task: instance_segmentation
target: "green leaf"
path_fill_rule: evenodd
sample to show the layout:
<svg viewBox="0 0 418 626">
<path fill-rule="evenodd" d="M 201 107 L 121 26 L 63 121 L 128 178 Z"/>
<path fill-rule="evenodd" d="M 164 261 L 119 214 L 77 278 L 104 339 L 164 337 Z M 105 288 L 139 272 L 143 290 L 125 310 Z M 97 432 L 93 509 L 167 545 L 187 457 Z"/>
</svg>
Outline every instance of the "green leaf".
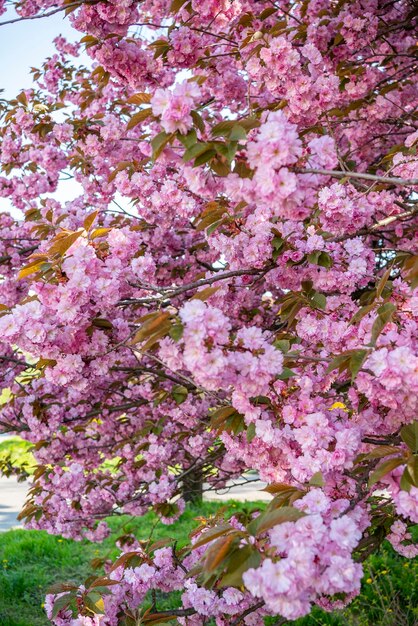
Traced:
<svg viewBox="0 0 418 626">
<path fill-rule="evenodd" d="M 319 256 L 318 261 L 318 265 L 328 268 L 332 267 L 333 263 L 332 259 L 329 254 L 323 251 L 322 251 Z"/>
<path fill-rule="evenodd" d="M 203 119 L 200 114 L 197 111 L 193 110 L 191 112 L 191 116 L 193 120 L 194 124 L 194 126 L 202 133 L 206 132 L 205 131 L 205 124 Z"/>
<path fill-rule="evenodd" d="M 414 487 L 418 487 L 418 456 L 414 454 L 409 460 L 407 464 L 407 468 L 406 468 L 410 477 L 412 484 Z"/>
<path fill-rule="evenodd" d="M 96 589 L 95 591 L 91 591 L 84 597 L 84 601 L 85 605 L 89 610 L 95 614 L 104 614 L 104 602 L 102 596 Z"/>
<path fill-rule="evenodd" d="M 366 315 L 372 311 L 375 305 L 374 302 L 370 304 L 362 307 L 354 314 L 349 323 L 351 325 L 361 321 Z"/>
<path fill-rule="evenodd" d="M 232 586 L 239 587 L 243 585 L 242 575 L 250 568 L 257 568 L 261 562 L 261 554 L 252 546 L 246 545 L 233 553 L 229 561 L 227 571 L 218 584 L 222 587 L 228 587 Z"/>
<path fill-rule="evenodd" d="M 391 302 L 387 302 L 379 307 L 377 311 L 378 316 L 373 324 L 371 334 L 371 344 L 373 347 L 376 343 L 377 339 L 385 326 L 391 319 L 393 315 L 397 309 L 395 305 Z"/>
<path fill-rule="evenodd" d="M 320 251 L 315 251 L 308 254 L 307 257 L 308 262 L 314 264 L 318 264 L 319 254 L 320 256 Z"/>
<path fill-rule="evenodd" d="M 173 134 L 169 134 L 163 131 L 158 134 L 151 140 L 151 144 L 153 151 L 153 159 L 156 160 L 163 150 L 164 148 L 174 135 Z"/>
<path fill-rule="evenodd" d="M 361 455 L 361 460 L 371 460 L 385 457 L 400 452 L 400 448 L 387 445 L 379 445 L 370 452 L 364 455 Z"/>
<path fill-rule="evenodd" d="M 230 165 L 235 156 L 236 152 L 238 148 L 238 141 L 230 141 L 225 143 L 217 142 L 213 144 L 215 149 L 216 149 L 219 156 L 217 157 L 225 157 Z M 220 162 L 223 162 L 222 158 Z"/>
<path fill-rule="evenodd" d="M 188 394 L 188 392 L 187 388 L 181 385 L 177 385 L 173 388 L 172 392 L 172 396 L 177 404 L 179 405 L 183 403 L 187 398 Z"/>
<path fill-rule="evenodd" d="M 273 345 L 277 349 L 278 349 L 285 354 L 290 350 L 290 341 L 285 339 L 281 340 L 276 340 Z"/>
<path fill-rule="evenodd" d="M 259 395 L 260 396 L 255 396 L 250 398 L 253 405 L 255 406 L 264 405 L 270 407 L 272 406 L 271 401 L 267 396 Z"/>
<path fill-rule="evenodd" d="M 216 157 L 216 152 L 213 148 L 209 148 L 199 155 L 194 161 L 193 167 L 197 167 L 206 163 L 211 160 L 215 155 Z"/>
<path fill-rule="evenodd" d="M 341 372 L 348 367 L 350 356 L 349 354 L 345 352 L 333 358 L 328 366 L 326 370 L 326 375 L 337 369 Z"/>
<path fill-rule="evenodd" d="M 179 322 L 172 326 L 169 332 L 169 336 L 176 342 L 180 340 L 183 334 L 184 328 L 183 324 Z"/>
<path fill-rule="evenodd" d="M 283 367 L 282 372 L 275 377 L 279 380 L 286 380 L 297 375 L 294 371 L 287 367 Z"/>
<path fill-rule="evenodd" d="M 369 351 L 365 349 L 359 349 L 357 350 L 350 350 L 336 356 L 329 365 L 326 372 L 328 374 L 337 368 L 341 374 L 346 369 L 350 370 L 352 381 L 354 379 L 360 370 Z"/>
<path fill-rule="evenodd" d="M 134 114 L 129 121 L 126 128 L 129 130 L 133 128 L 146 119 L 152 115 L 152 108 L 146 108 Z"/>
<path fill-rule="evenodd" d="M 67 608 L 70 603 L 73 596 L 73 594 L 71 593 L 65 593 L 54 601 L 54 603 L 52 613 L 52 617 L 53 619 L 57 617 L 59 612 L 62 610 Z"/>
<path fill-rule="evenodd" d="M 355 350 L 352 355 L 349 364 L 349 368 L 352 376 L 352 380 L 354 380 L 361 368 L 366 358 L 368 351 L 364 349 Z"/>
<path fill-rule="evenodd" d="M 233 141 L 241 141 L 246 140 L 247 136 L 247 134 L 244 128 L 239 124 L 234 124 L 229 134 L 229 138 Z"/>
<path fill-rule="evenodd" d="M 283 506 L 283 507 L 269 511 L 267 511 L 259 516 L 255 521 L 254 535 L 257 536 L 263 533 L 277 525 L 282 523 L 292 521 L 290 522 L 296 521 L 305 515 L 305 513 L 291 506 Z M 251 532 L 249 528 L 247 529 Z"/>
<path fill-rule="evenodd" d="M 276 261 L 285 243 L 284 239 L 278 236 L 275 236 L 272 241 L 273 252 L 272 257 L 274 261 Z"/>
<path fill-rule="evenodd" d="M 249 425 L 246 432 L 247 440 L 249 442 L 250 442 L 255 438 L 256 434 L 256 428 L 254 423 L 253 422 L 249 424 Z"/>
<path fill-rule="evenodd" d="M 324 486 L 324 479 L 322 473 L 319 471 L 313 475 L 309 481 L 309 485 L 313 486 L 320 487 Z"/>
<path fill-rule="evenodd" d="M 207 235 L 209 236 L 213 232 L 224 222 L 224 218 L 221 219 L 216 221 L 211 224 L 206 230 Z"/>
<path fill-rule="evenodd" d="M 386 461 L 379 465 L 377 469 L 371 474 L 369 478 L 368 485 L 370 487 L 377 483 L 385 476 L 394 469 L 399 466 L 405 463 L 405 459 L 402 457 L 396 457 Z"/>
<path fill-rule="evenodd" d="M 412 486 L 411 478 L 407 467 L 405 467 L 404 471 L 401 477 L 400 484 L 400 488 L 401 490 L 409 492 Z"/>
<path fill-rule="evenodd" d="M 197 135 L 195 130 L 191 129 L 188 133 L 184 135 L 179 133 L 178 136 L 179 141 L 188 149 L 190 148 L 197 143 Z"/>
<path fill-rule="evenodd" d="M 314 304 L 316 308 L 323 310 L 327 309 L 326 308 L 326 296 L 323 294 L 318 292 L 314 292 L 316 293 L 312 296 L 311 300 Z"/>
<path fill-rule="evenodd" d="M 197 541 L 193 544 L 192 549 L 196 549 L 222 536 L 227 535 L 234 529 L 229 523 L 224 523 L 226 524 L 221 524 L 202 533 Z"/>
<path fill-rule="evenodd" d="M 154 58 L 156 59 L 160 57 L 162 57 L 167 54 L 171 47 L 167 40 L 165 39 L 160 39 L 151 43 L 149 47 L 155 50 L 154 54 Z"/>
<path fill-rule="evenodd" d="M 413 453 L 418 453 L 418 421 L 416 420 L 410 424 L 403 427 L 400 432 L 400 436 L 404 442 Z"/>
<path fill-rule="evenodd" d="M 105 330 L 110 330 L 114 327 L 111 321 L 104 318 L 94 318 L 91 323 L 93 327 L 99 328 Z"/>
<path fill-rule="evenodd" d="M 197 142 L 186 150 L 183 155 L 183 161 L 186 162 L 199 156 L 207 151 L 212 145 L 212 144 L 205 142 Z"/>
<path fill-rule="evenodd" d="M 221 136 L 228 136 L 231 130 L 236 123 L 234 120 L 225 120 L 215 125 L 212 129 L 212 136 L 216 137 Z"/>
<path fill-rule="evenodd" d="M 329 254 L 323 251 L 315 251 L 308 254 L 307 257 L 308 262 L 314 264 L 322 266 L 328 268 L 332 267 L 333 263 L 331 258 Z"/>
<path fill-rule="evenodd" d="M 247 132 L 253 128 L 259 127 L 260 123 L 258 119 L 251 117 L 238 120 L 225 120 L 215 125 L 212 129 L 212 136 L 216 137 L 218 136 L 231 137 L 232 129 L 239 125 L 241 127 Z"/>
</svg>

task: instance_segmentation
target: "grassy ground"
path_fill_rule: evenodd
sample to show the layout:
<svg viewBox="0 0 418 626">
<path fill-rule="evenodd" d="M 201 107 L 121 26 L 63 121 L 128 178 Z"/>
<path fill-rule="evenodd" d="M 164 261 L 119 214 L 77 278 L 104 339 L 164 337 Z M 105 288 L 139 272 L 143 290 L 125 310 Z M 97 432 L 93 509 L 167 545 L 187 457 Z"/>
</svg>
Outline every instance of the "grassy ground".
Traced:
<svg viewBox="0 0 418 626">
<path fill-rule="evenodd" d="M 168 536 L 178 541 L 179 548 L 187 542 L 188 534 L 198 525 L 197 516 L 209 516 L 226 503 L 204 503 L 196 508 L 189 507 L 178 522 L 169 527 L 157 522 L 156 516 L 151 513 L 136 519 L 125 517 L 108 521 L 113 531 L 112 536 L 100 544 L 93 544 L 87 541 L 77 542 L 50 535 L 43 531 L 13 530 L 0 534 L 0 626 L 44 626 L 48 623 L 43 610 L 43 600 L 49 586 L 54 583 L 72 580 L 79 583 L 84 581 L 93 571 L 90 565 L 91 560 L 101 557 L 115 558 L 120 552 L 114 545 L 115 536 L 132 532 L 139 538 L 147 538 L 153 528 L 153 538 L 157 540 Z M 231 502 L 226 504 L 226 511 L 229 516 L 238 509 L 242 511 L 255 505 Z"/>
<path fill-rule="evenodd" d="M 16 436 L 17 437 L 9 437 L 6 439 L 0 441 L 0 468 L 9 463 L 15 467 L 25 470 L 27 473 L 32 474 L 34 470 L 34 458 L 31 452 L 32 444 Z"/>
<path fill-rule="evenodd" d="M 113 535 L 100 545 L 83 542 L 76 542 L 48 535 L 41 531 L 12 530 L 0 535 L 0 626 L 44 626 L 48 624 L 43 611 L 43 599 L 49 585 L 70 579 L 81 583 L 91 572 L 90 560 L 100 557 L 115 557 L 119 551 L 112 546 L 115 537 L 122 532 L 134 532 L 136 536 L 146 538 L 154 526 L 153 537 L 157 539 L 169 536 L 178 540 L 179 546 L 186 541 L 188 534 L 197 524 L 196 517 L 209 515 L 226 504 L 207 502 L 197 508 L 190 507 L 175 525 L 168 527 L 156 522 L 155 516 L 151 513 L 132 521 L 127 519 L 111 520 Z M 330 614 L 315 608 L 313 614 L 294 623 L 299 626 L 416 626 L 418 622 L 418 593 L 416 583 L 418 571 L 418 561 L 412 562 L 399 558 L 389 545 L 383 547 L 380 553 L 368 561 L 362 595 L 343 611 Z M 229 502 L 226 506 L 226 513 L 230 515 L 233 511 L 253 508 L 253 504 Z M 175 607 L 179 597 L 178 593 L 162 599 L 161 608 Z"/>
</svg>

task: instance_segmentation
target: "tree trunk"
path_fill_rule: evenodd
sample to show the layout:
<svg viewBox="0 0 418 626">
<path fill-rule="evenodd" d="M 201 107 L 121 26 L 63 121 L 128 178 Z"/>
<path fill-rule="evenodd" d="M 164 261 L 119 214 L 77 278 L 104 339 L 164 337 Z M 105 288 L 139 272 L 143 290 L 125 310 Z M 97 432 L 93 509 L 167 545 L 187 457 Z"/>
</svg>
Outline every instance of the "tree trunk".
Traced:
<svg viewBox="0 0 418 626">
<path fill-rule="evenodd" d="M 191 472 L 184 477 L 182 485 L 183 491 L 183 497 L 186 502 L 195 504 L 202 502 L 203 492 L 203 480 L 202 473 L 200 469 L 196 469 Z"/>
</svg>

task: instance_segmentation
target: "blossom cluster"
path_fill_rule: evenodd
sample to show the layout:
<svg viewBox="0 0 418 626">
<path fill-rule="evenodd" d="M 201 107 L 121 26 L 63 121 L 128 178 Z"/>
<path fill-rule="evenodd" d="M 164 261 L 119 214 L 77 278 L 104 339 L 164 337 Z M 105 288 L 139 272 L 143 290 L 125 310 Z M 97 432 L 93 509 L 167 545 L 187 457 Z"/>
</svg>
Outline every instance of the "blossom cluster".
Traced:
<svg viewBox="0 0 418 626">
<path fill-rule="evenodd" d="M 362 566 L 352 560 L 351 552 L 357 545 L 368 522 L 368 515 L 359 508 L 347 514 L 341 514 L 348 501 L 341 500 L 332 503 L 319 489 L 313 489 L 303 498 L 297 501 L 297 506 L 310 514 L 294 522 L 286 522 L 275 527 L 270 532 L 271 544 L 277 552 L 274 558 L 265 559 L 261 567 L 256 569 L 249 569 L 244 575 L 244 581 L 247 587 L 255 596 L 263 598 L 270 610 L 289 619 L 296 619 L 310 612 L 312 602 L 326 602 L 326 597 L 343 593 L 350 597 L 359 592 L 362 575 Z"/>
</svg>

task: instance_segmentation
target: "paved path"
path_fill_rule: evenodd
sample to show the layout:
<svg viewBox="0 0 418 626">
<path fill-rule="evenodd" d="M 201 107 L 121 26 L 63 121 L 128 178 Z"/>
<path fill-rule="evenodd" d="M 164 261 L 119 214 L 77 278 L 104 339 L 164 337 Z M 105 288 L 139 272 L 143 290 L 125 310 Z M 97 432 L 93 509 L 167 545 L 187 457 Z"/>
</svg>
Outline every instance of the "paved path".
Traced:
<svg viewBox="0 0 418 626">
<path fill-rule="evenodd" d="M 20 525 L 17 516 L 22 508 L 24 503 L 26 494 L 28 487 L 28 483 L 18 483 L 16 479 L 10 478 L 0 477 L 0 531 L 4 531 L 14 527 Z"/>
<path fill-rule="evenodd" d="M 215 492 L 207 492 L 204 497 L 205 500 L 210 500 L 225 501 L 234 499 L 240 501 L 269 501 L 273 497 L 266 492 L 262 491 L 266 484 L 259 480 L 258 480 L 256 475 L 252 476 L 248 476 L 247 479 L 239 479 L 232 481 L 228 481 L 226 488 Z"/>
<path fill-rule="evenodd" d="M 0 532 L 20 525 L 17 516 L 22 508 L 24 503 L 27 490 L 29 486 L 28 482 L 19 483 L 13 478 L 0 477 Z M 271 496 L 265 492 L 261 491 L 266 484 L 253 477 L 249 477 L 250 482 L 241 479 L 229 482 L 228 487 L 217 492 L 208 492 L 203 499 L 208 500 L 226 501 L 234 499 L 240 501 L 251 501 L 270 500 Z"/>
<path fill-rule="evenodd" d="M 20 512 L 23 506 L 28 488 L 29 488 L 28 483 L 20 483 L 14 478 L 7 478 L 0 475 L 0 532 L 14 527 L 20 525 L 20 523 L 17 519 L 17 516 Z M 10 435 L 6 434 L 0 434 L 0 443 L 10 438 Z"/>
</svg>

